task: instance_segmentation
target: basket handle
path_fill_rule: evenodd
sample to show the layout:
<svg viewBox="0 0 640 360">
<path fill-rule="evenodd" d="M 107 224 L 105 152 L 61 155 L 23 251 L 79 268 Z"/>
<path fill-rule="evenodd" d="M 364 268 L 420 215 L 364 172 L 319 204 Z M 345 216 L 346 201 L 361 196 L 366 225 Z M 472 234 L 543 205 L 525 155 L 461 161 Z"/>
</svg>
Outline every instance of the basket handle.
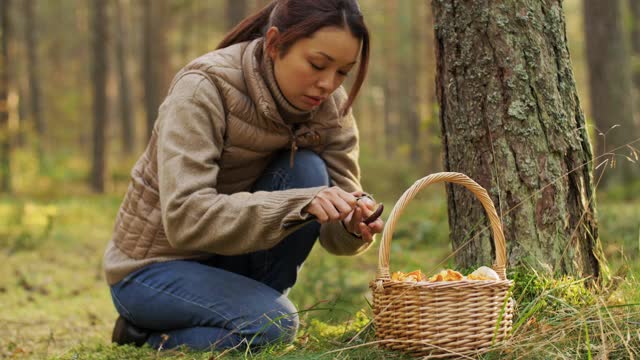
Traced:
<svg viewBox="0 0 640 360">
<path fill-rule="evenodd" d="M 438 172 L 425 177 L 418 180 L 408 189 L 404 193 L 396 203 L 387 221 L 383 231 L 383 239 L 380 245 L 379 254 L 379 260 L 377 278 L 380 280 L 390 280 L 389 265 L 389 261 L 390 245 L 393 233 L 397 222 L 402 212 L 407 205 L 417 194 L 421 190 L 431 184 L 442 182 L 449 182 L 462 185 L 472 192 L 480 201 L 488 215 L 492 230 L 496 254 L 496 263 L 492 266 L 502 280 L 506 280 L 506 255 L 505 240 L 501 222 L 498 216 L 493 203 L 486 190 L 477 183 L 462 173 L 452 172 Z"/>
</svg>

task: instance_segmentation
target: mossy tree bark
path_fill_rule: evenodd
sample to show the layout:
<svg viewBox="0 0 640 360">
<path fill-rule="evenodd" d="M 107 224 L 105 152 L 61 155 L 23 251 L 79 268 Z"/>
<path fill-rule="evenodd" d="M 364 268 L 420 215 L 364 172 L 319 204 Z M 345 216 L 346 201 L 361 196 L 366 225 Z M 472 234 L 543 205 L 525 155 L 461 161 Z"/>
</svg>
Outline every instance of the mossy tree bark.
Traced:
<svg viewBox="0 0 640 360">
<path fill-rule="evenodd" d="M 592 180 L 592 152 L 577 94 L 568 51 L 562 3 L 558 0 L 478 1 L 432 0 L 435 23 L 437 74 L 436 83 L 445 156 L 445 170 L 465 173 L 488 190 L 501 217 L 508 245 L 509 267 L 528 264 L 536 268 L 561 273 L 598 277 L 601 271 L 600 250 L 594 200 L 594 188 Z M 457 252 L 456 259 L 460 266 L 469 267 L 492 263 L 494 259 L 493 242 L 483 208 L 470 192 L 459 186 L 447 185 L 451 239 Z"/>
</svg>

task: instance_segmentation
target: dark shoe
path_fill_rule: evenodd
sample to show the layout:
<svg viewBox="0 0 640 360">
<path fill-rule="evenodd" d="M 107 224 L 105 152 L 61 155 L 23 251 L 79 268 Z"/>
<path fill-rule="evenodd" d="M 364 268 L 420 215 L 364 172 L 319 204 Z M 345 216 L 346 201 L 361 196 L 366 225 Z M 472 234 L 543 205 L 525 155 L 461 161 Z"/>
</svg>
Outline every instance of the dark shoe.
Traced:
<svg viewBox="0 0 640 360">
<path fill-rule="evenodd" d="M 133 344 L 139 347 L 143 346 L 149 336 L 149 332 L 134 325 L 121 316 L 119 316 L 115 324 L 112 335 L 112 342 L 116 343 L 119 345 Z"/>
</svg>

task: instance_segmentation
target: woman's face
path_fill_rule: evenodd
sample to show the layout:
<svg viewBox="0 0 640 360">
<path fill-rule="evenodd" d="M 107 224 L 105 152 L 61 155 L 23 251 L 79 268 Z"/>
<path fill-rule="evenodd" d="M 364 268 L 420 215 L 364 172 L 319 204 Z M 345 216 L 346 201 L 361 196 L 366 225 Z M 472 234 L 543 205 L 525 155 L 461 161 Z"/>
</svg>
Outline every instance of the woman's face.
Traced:
<svg viewBox="0 0 640 360">
<path fill-rule="evenodd" d="M 278 85 L 283 94 L 292 105 L 301 110 L 311 110 L 318 106 L 340 86 L 356 63 L 360 47 L 360 40 L 352 35 L 350 31 L 336 27 L 325 27 L 317 31 L 310 37 L 301 38 L 293 44 L 282 58 L 278 50 L 270 50 L 269 55 L 273 58 L 275 77 Z M 272 27 L 267 33 L 267 41 L 278 35 L 278 28 Z"/>
</svg>

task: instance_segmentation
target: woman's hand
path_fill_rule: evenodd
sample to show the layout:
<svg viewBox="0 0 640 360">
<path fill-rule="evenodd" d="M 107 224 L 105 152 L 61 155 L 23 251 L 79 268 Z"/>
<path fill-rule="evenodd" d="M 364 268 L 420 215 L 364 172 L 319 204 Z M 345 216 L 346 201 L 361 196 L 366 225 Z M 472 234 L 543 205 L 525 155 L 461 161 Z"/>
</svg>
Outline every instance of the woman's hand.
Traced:
<svg viewBox="0 0 640 360">
<path fill-rule="evenodd" d="M 322 224 L 345 219 L 349 215 L 350 215 L 357 206 L 357 197 L 353 194 L 345 191 L 338 187 L 334 186 L 320 191 L 303 211 L 315 216 L 318 222 Z"/>
<path fill-rule="evenodd" d="M 317 221 L 322 224 L 335 221 L 342 220 L 346 230 L 355 235 L 361 237 L 366 242 L 372 242 L 374 234 L 382 232 L 384 225 L 383 219 L 379 218 L 367 225 L 363 221 L 376 210 L 377 204 L 363 192 L 360 191 L 351 193 L 345 191 L 338 187 L 330 187 L 319 192 L 310 203 L 303 211 L 315 216 Z"/>
<path fill-rule="evenodd" d="M 379 218 L 367 225 L 363 221 L 375 211 L 378 205 L 370 197 L 361 197 L 365 194 L 361 192 L 356 192 L 351 194 L 359 199 L 355 208 L 348 216 L 344 218 L 343 223 L 347 230 L 357 236 L 361 236 L 365 242 L 372 242 L 374 234 L 382 232 L 384 225 L 383 219 Z"/>
</svg>

